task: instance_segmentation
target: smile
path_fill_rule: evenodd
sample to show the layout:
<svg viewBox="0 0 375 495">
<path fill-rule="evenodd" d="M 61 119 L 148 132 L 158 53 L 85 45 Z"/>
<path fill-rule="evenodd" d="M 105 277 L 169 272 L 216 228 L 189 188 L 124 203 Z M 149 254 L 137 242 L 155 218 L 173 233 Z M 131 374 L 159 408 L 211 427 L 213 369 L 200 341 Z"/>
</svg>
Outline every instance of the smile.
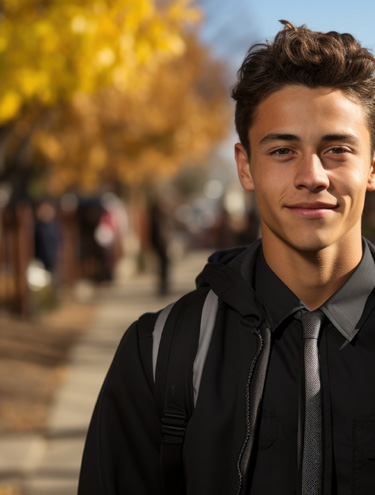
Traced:
<svg viewBox="0 0 375 495">
<path fill-rule="evenodd" d="M 333 204 L 321 202 L 311 202 L 313 203 L 305 202 L 300 203 L 291 205 L 287 205 L 286 208 L 293 213 L 298 215 L 304 218 L 322 218 L 329 214 L 339 206 L 337 204 Z"/>
</svg>

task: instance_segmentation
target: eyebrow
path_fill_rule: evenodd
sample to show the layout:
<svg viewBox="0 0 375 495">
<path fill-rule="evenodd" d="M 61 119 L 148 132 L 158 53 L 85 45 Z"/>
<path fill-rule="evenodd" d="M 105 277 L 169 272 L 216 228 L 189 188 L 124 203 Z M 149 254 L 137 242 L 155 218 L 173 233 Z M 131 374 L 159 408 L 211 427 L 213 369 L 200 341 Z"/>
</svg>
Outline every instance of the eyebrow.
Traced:
<svg viewBox="0 0 375 495">
<path fill-rule="evenodd" d="M 266 136 L 262 138 L 259 144 L 262 145 L 267 144 L 267 143 L 280 140 L 285 141 L 295 141 L 300 142 L 301 140 L 302 139 L 297 136 L 292 134 L 276 133 L 271 133 L 266 135 Z"/>
<path fill-rule="evenodd" d="M 263 137 L 259 143 L 261 146 L 269 143 L 275 141 L 287 141 L 292 142 L 292 141 L 301 143 L 302 139 L 296 135 L 291 134 L 279 133 L 271 133 Z M 343 134 L 333 133 L 322 136 L 321 141 L 325 142 L 334 141 L 346 141 L 353 144 L 358 142 L 357 137 L 352 134 Z"/>
<path fill-rule="evenodd" d="M 322 141 L 346 141 L 353 144 L 358 143 L 358 139 L 355 135 L 351 134 L 328 134 L 322 137 Z"/>
</svg>

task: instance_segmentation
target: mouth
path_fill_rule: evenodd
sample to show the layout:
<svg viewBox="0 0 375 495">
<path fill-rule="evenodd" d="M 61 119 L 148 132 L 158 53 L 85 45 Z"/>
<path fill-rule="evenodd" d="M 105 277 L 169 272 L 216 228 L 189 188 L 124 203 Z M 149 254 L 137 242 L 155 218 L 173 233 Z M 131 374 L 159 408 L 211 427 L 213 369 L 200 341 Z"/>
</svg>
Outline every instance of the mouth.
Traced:
<svg viewBox="0 0 375 495">
<path fill-rule="evenodd" d="M 338 208 L 338 205 L 329 203 L 321 202 L 302 202 L 297 204 L 287 205 L 286 206 L 287 209 L 296 214 L 305 218 L 322 218 L 330 214 L 334 210 Z"/>
</svg>

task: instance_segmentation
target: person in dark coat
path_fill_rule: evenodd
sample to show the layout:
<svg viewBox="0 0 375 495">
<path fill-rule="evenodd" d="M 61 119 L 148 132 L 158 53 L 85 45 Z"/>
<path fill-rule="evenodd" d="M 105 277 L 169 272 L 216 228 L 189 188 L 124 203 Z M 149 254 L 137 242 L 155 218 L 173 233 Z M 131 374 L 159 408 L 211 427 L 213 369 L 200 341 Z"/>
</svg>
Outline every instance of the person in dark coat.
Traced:
<svg viewBox="0 0 375 495">
<path fill-rule="evenodd" d="M 35 257 L 43 263 L 45 269 L 53 273 L 56 271 L 61 238 L 59 225 L 57 219 L 57 214 L 55 206 L 51 201 L 43 200 L 37 205 L 35 213 Z"/>
<path fill-rule="evenodd" d="M 232 95 L 236 102 L 235 121 L 240 140 L 234 148 L 240 182 L 246 191 L 255 191 L 261 222 L 262 238 L 248 247 L 231 249 L 214 254 L 197 280 L 197 290 L 185 297 L 177 321 L 172 318 L 181 301 L 157 313 L 143 315 L 124 335 L 100 393 L 88 433 L 81 469 L 79 495 L 171 494 L 202 495 L 373 495 L 375 488 L 375 247 L 361 236 L 361 219 L 366 193 L 375 190 L 375 58 L 349 34 L 321 33 L 283 21 L 284 27 L 271 42 L 251 47 L 240 69 Z M 176 420 L 187 417 L 182 410 L 175 411 L 176 423 L 161 424 L 161 412 L 157 398 L 163 383 L 160 378 L 171 354 L 164 349 L 175 349 L 182 335 L 193 335 L 198 320 L 199 340 L 184 392 L 191 414 L 186 425 Z M 178 467 L 166 473 L 164 447 L 181 444 L 181 473 Z M 166 402 L 177 400 L 181 391 L 170 378 L 165 387 Z M 190 352 L 190 344 L 181 353 L 176 382 Z M 175 329 L 171 345 L 166 347 L 171 326 Z M 177 477 L 182 481 L 174 491 L 169 488 Z"/>
<path fill-rule="evenodd" d="M 169 228 L 169 215 L 167 209 L 167 205 L 158 198 L 155 198 L 152 202 L 149 209 L 150 229 L 150 240 L 152 248 L 156 255 L 158 263 L 158 293 L 162 296 L 167 295 L 169 290 L 169 280 L 170 258 L 168 253 L 169 247 L 169 239 L 170 235 Z"/>
</svg>

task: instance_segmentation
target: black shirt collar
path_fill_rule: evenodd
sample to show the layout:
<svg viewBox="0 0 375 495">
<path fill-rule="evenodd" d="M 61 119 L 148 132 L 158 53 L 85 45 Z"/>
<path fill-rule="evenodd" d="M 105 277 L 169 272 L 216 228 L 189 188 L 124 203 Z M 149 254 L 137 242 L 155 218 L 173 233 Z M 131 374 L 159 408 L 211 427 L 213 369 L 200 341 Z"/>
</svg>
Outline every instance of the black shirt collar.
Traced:
<svg viewBox="0 0 375 495">
<path fill-rule="evenodd" d="M 375 286 L 375 266 L 374 261 L 366 242 L 363 242 L 363 255 L 361 261 L 355 271 L 342 287 L 325 302 L 320 308 L 335 327 L 350 342 L 358 332 L 367 301 Z M 260 249 L 256 260 L 255 283 L 255 288 L 259 298 L 265 310 L 266 319 L 272 332 L 279 327 L 289 316 L 306 307 L 295 295 L 277 276 L 266 263 L 262 250 Z"/>
</svg>

